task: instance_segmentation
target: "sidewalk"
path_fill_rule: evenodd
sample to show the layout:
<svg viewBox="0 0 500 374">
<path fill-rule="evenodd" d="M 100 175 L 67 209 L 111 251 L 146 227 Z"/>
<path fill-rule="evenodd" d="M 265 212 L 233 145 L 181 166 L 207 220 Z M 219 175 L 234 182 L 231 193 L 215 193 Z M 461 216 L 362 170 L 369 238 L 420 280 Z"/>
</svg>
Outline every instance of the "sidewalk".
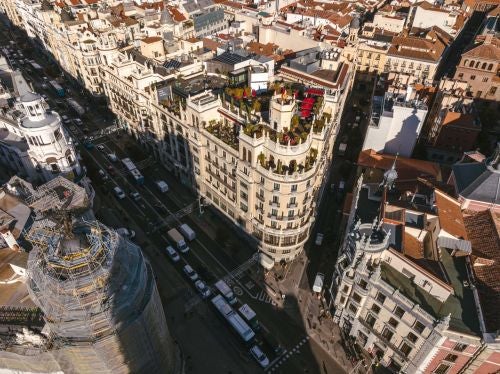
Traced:
<svg viewBox="0 0 500 374">
<path fill-rule="evenodd" d="M 331 318 L 325 314 L 327 308 L 322 305 L 322 301 L 317 296 L 313 295 L 305 273 L 309 262 L 304 251 L 294 262 L 289 264 L 284 269 L 277 265 L 275 269 L 267 274 L 264 282 L 278 292 L 277 303 L 279 307 L 284 308 L 286 313 L 306 328 L 307 334 L 318 343 L 329 356 L 348 373 L 355 367 L 347 357 L 341 342 L 341 334 L 338 326 L 333 322 Z M 293 297 L 297 300 L 299 311 L 294 308 L 286 308 L 286 296 Z M 281 292 L 285 295 L 285 300 L 279 298 Z"/>
</svg>

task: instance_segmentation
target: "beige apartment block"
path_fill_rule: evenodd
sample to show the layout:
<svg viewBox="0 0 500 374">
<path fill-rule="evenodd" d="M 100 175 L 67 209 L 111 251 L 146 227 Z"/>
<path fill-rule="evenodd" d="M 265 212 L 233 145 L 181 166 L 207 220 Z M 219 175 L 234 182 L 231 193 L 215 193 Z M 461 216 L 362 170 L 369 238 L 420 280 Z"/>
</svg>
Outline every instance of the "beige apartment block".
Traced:
<svg viewBox="0 0 500 374">
<path fill-rule="evenodd" d="M 338 81 L 328 87 L 316 88 L 315 102 L 318 121 L 310 125 L 308 130 L 302 129 L 300 136 L 288 138 L 283 135 L 296 126 L 296 116 L 301 104 L 290 94 L 275 94 L 269 100 L 269 122 L 264 121 L 259 111 L 246 112 L 225 94 L 216 94 L 210 89 L 217 89 L 213 85 L 224 85 L 225 77 L 209 74 L 210 87 L 206 86 L 205 76 L 201 69 L 189 71 L 191 78 L 175 78 L 175 74 L 163 76 L 129 58 L 123 56 L 104 69 L 104 87 L 112 109 L 120 119 L 121 123 L 185 184 L 197 192 L 231 221 L 256 240 L 268 267 L 275 262 L 293 260 L 302 250 L 311 230 L 331 157 L 338 121 L 346 97 L 340 93 L 350 84 L 351 77 L 349 65 L 342 64 L 339 68 L 342 72 Z M 322 79 L 311 77 L 309 82 L 321 87 Z"/>
</svg>

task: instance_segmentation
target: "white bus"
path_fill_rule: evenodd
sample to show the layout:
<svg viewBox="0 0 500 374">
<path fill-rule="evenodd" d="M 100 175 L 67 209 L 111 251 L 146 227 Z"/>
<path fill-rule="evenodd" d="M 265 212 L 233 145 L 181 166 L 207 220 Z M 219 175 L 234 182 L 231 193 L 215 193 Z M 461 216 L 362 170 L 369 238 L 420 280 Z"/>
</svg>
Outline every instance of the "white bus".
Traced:
<svg viewBox="0 0 500 374">
<path fill-rule="evenodd" d="M 245 343 L 252 343 L 255 336 L 255 334 L 245 321 L 237 314 L 225 300 L 221 295 L 218 295 L 211 299 L 212 303 L 226 321 L 232 326 L 234 331 L 236 332 Z"/>
</svg>

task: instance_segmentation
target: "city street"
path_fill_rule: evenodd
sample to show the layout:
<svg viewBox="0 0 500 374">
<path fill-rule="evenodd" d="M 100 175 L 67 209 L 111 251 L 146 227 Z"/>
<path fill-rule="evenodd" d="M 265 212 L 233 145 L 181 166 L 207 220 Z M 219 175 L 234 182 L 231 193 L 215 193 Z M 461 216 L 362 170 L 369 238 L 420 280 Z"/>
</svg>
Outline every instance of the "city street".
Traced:
<svg viewBox="0 0 500 374">
<path fill-rule="evenodd" d="M 135 231 L 136 236 L 133 240 L 139 245 L 153 266 L 164 308 L 172 334 L 180 346 L 185 362 L 185 373 L 253 373 L 262 370 L 236 335 L 232 333 L 228 324 L 220 318 L 208 300 L 203 300 L 181 270 L 188 262 L 208 284 L 212 285 L 219 279 L 225 279 L 233 288 L 241 303 L 248 303 L 257 313 L 264 333 L 274 336 L 283 349 L 277 356 L 268 342 L 260 343 L 270 360 L 266 372 L 301 373 L 340 373 L 345 371 L 322 346 L 311 340 L 305 325 L 289 315 L 300 311 L 299 301 L 290 294 L 283 300 L 278 290 L 266 286 L 264 276 L 258 269 L 257 258 L 247 242 L 230 227 L 227 222 L 206 207 L 200 212 L 197 198 L 156 162 L 140 152 L 128 136 L 120 131 L 101 136 L 99 131 L 113 126 L 112 116 L 87 100 L 78 89 L 62 82 L 66 93 L 88 110 L 81 118 L 83 124 L 76 123 L 74 111 L 68 107 L 66 99 L 57 96 L 55 91 L 45 84 L 44 76 L 21 64 L 16 64 L 30 81 L 36 91 L 47 96 L 48 104 L 62 116 L 67 116 L 66 129 L 75 142 L 96 192 L 94 207 L 97 217 L 106 224 L 115 228 L 126 227 Z M 176 264 L 172 263 L 164 250 L 169 242 L 165 232 L 177 226 L 187 222 L 196 232 L 197 238 L 189 243 L 191 250 Z M 145 185 L 136 185 L 119 160 L 129 156 L 139 167 L 145 178 Z M 48 62 L 41 54 L 26 50 L 24 55 L 45 67 Z M 128 196 L 120 201 L 111 193 L 114 186 L 122 188 Z M 155 180 L 165 180 L 169 186 L 168 193 L 161 193 L 156 187 Z M 7 44 L 9 35 L 2 24 L 0 43 Z M 129 196 L 131 192 L 138 192 L 141 197 L 137 202 Z M 106 181 L 97 173 L 102 169 L 107 175 Z M 118 161 L 112 162 L 108 154 L 116 154 Z M 91 140 L 94 147 L 84 147 Z M 263 341 L 259 333 L 258 340 Z"/>
</svg>

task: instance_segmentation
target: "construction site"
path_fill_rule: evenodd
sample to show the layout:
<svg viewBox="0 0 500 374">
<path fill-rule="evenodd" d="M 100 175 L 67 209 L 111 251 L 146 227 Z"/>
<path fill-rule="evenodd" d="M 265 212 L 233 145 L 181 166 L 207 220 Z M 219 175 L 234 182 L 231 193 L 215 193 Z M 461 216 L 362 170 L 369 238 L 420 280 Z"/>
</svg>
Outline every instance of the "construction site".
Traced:
<svg viewBox="0 0 500 374">
<path fill-rule="evenodd" d="M 5 192 L 24 201 L 33 211 L 33 220 L 23 234 L 23 242 L 29 251 L 25 281 L 30 298 L 39 309 L 40 315 L 30 316 L 36 322 L 25 326 L 13 319 L 0 323 L 0 369 L 10 372 L 53 373 L 176 373 L 178 365 L 177 354 L 167 326 L 164 313 L 150 264 L 145 260 L 139 247 L 96 220 L 91 210 L 85 189 L 63 178 L 59 177 L 35 189 L 28 183 L 18 178 L 9 182 Z"/>
</svg>

